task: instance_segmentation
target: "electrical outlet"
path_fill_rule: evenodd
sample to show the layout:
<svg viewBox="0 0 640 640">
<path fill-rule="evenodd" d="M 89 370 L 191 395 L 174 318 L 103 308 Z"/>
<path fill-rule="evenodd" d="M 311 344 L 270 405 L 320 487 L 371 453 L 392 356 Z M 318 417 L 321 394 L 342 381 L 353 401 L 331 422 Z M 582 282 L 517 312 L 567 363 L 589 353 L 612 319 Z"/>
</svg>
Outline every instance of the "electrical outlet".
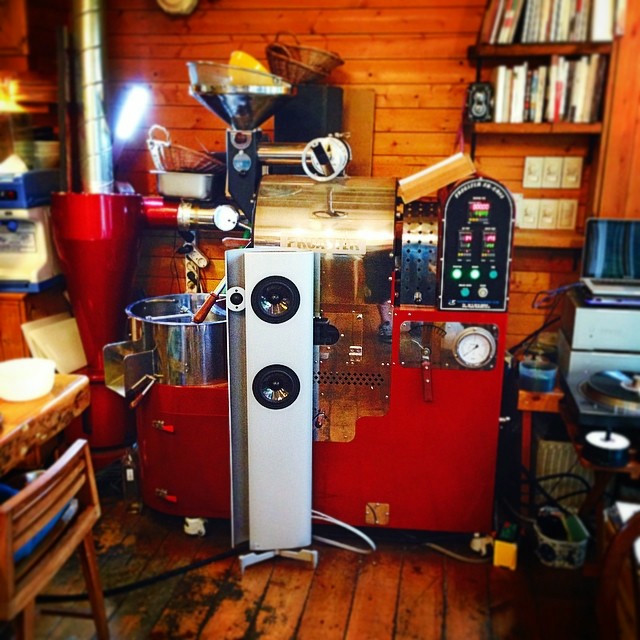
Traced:
<svg viewBox="0 0 640 640">
<path fill-rule="evenodd" d="M 561 188 L 566 189 L 579 189 L 581 185 L 583 158 L 579 156 L 564 157 L 561 180 Z"/>
<path fill-rule="evenodd" d="M 538 228 L 543 229 L 555 229 L 557 224 L 558 200 L 552 199 L 541 199 L 540 204 L 538 218 Z"/>
<path fill-rule="evenodd" d="M 538 219 L 540 200 L 536 199 L 523 199 L 522 206 L 517 212 L 517 227 L 524 229 L 534 229 L 538 227 Z"/>
<path fill-rule="evenodd" d="M 542 188 L 560 188 L 561 182 L 563 159 L 562 157 L 545 157 L 544 159 L 542 177 Z"/>
<path fill-rule="evenodd" d="M 578 204 L 578 199 L 561 199 L 558 201 L 557 229 L 574 230 L 576 224 Z"/>
<path fill-rule="evenodd" d="M 185 293 L 199 293 L 199 270 L 197 264 L 191 260 L 187 255 L 184 262 L 185 270 Z"/>
<path fill-rule="evenodd" d="M 543 157 L 526 157 L 525 161 L 523 179 L 522 183 L 524 188 L 541 188 L 542 186 L 543 169 L 544 159 Z"/>
</svg>

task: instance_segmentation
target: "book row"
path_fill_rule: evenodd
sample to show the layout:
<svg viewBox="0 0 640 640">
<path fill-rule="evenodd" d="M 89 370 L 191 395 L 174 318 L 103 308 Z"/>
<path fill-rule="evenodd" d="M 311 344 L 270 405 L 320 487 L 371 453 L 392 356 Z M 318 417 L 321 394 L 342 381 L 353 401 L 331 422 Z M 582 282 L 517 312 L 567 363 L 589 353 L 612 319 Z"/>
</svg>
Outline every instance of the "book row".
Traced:
<svg viewBox="0 0 640 640">
<path fill-rule="evenodd" d="M 535 68 L 527 62 L 510 67 L 505 65 L 495 67 L 492 80 L 494 94 L 493 105 L 493 121 L 499 123 L 552 122 L 590 123 L 599 121 L 607 71 L 607 57 L 595 53 L 575 59 L 554 55 L 549 65 L 541 65 Z"/>
<path fill-rule="evenodd" d="M 481 42 L 491 44 L 566 42 L 611 42 L 615 34 L 622 34 L 627 0 L 491 0 L 487 8 L 481 34 Z"/>
</svg>

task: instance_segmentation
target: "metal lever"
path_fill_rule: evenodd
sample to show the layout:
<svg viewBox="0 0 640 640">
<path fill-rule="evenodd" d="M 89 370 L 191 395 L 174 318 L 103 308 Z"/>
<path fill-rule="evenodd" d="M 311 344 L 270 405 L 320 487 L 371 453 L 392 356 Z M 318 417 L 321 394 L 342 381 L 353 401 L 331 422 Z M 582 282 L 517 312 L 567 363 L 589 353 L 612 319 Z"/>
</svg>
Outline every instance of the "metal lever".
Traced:
<svg viewBox="0 0 640 640">
<path fill-rule="evenodd" d="M 421 355 L 421 365 L 423 388 L 423 400 L 426 402 L 433 402 L 432 377 L 430 355 L 431 351 L 429 347 L 423 347 Z"/>
</svg>

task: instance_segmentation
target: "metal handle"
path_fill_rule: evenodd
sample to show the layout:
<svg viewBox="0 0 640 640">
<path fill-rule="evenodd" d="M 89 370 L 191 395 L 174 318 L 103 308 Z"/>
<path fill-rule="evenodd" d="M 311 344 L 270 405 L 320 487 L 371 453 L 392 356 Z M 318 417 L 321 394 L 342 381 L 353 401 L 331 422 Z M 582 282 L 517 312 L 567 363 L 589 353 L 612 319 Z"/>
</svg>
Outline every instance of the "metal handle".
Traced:
<svg viewBox="0 0 640 640">
<path fill-rule="evenodd" d="M 192 318 L 192 322 L 198 324 L 202 323 L 213 307 L 218 298 L 219 294 L 214 291 L 210 293 L 198 310 L 194 314 Z"/>
<path fill-rule="evenodd" d="M 141 379 L 132 386 L 132 389 L 134 389 L 140 385 L 144 379 L 150 380 L 147 384 L 137 396 L 130 402 L 129 407 L 132 409 L 134 409 L 139 405 L 143 398 L 157 381 L 156 377 L 150 374 L 145 374 Z"/>
<path fill-rule="evenodd" d="M 427 347 L 423 347 L 422 352 L 421 365 L 423 389 L 423 400 L 426 402 L 433 402 L 432 379 L 432 375 L 430 357 L 430 349 Z"/>
</svg>

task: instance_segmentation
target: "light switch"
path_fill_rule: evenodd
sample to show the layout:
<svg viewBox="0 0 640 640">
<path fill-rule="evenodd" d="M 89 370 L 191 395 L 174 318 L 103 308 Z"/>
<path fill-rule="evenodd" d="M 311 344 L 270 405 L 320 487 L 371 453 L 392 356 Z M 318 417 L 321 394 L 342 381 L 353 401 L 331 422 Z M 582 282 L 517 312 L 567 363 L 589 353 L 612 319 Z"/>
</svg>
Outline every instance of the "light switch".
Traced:
<svg viewBox="0 0 640 640">
<path fill-rule="evenodd" d="M 567 230 L 574 230 L 576 224 L 578 205 L 578 199 L 560 199 L 558 203 L 557 224 L 555 228 Z"/>
<path fill-rule="evenodd" d="M 543 166 L 542 183 L 542 188 L 560 188 L 561 183 L 563 159 L 562 157 L 545 157 Z"/>
<path fill-rule="evenodd" d="M 517 227 L 524 229 L 534 229 L 538 227 L 538 220 L 540 200 L 536 199 L 524 199 L 522 203 L 521 209 L 517 211 Z"/>
<path fill-rule="evenodd" d="M 525 161 L 523 179 L 523 188 L 542 188 L 542 182 L 544 158 L 542 157 L 526 157 Z"/>
<path fill-rule="evenodd" d="M 564 189 L 579 189 L 581 185 L 583 161 L 583 158 L 579 156 L 569 156 L 564 158 L 561 181 L 561 187 Z"/>
<path fill-rule="evenodd" d="M 542 199 L 540 201 L 538 217 L 538 228 L 543 229 L 555 229 L 557 225 L 558 200 L 552 199 Z"/>
</svg>

